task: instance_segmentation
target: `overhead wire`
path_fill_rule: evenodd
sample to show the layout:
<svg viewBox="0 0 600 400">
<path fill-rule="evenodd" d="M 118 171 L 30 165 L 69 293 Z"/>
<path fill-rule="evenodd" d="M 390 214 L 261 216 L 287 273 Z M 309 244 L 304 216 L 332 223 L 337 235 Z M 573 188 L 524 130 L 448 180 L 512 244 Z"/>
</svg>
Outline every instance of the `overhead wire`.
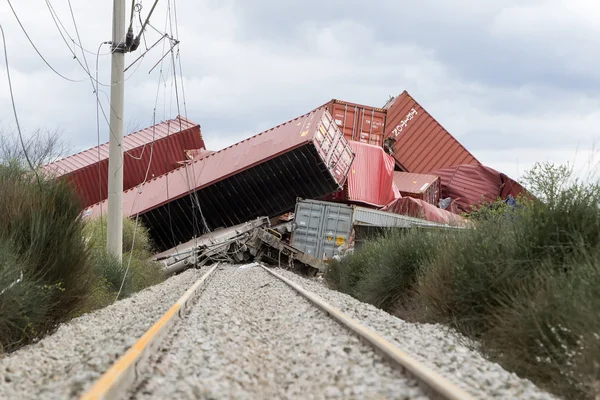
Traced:
<svg viewBox="0 0 600 400">
<path fill-rule="evenodd" d="M 89 77 L 94 93 L 98 93 L 98 86 L 100 85 L 108 87 L 113 85 L 108 85 L 100 83 L 98 79 L 92 76 L 88 65 L 87 67 L 83 65 L 75 53 L 70 47 L 61 29 L 61 26 L 68 37 L 74 42 L 74 39 L 69 34 L 57 13 L 49 0 L 45 0 L 46 4 L 58 31 L 65 44 L 80 66 Z M 105 121 L 109 127 L 110 136 L 115 137 L 114 133 L 110 125 L 109 120 L 101 103 L 100 108 Z M 72 12 L 74 26 L 78 25 L 77 24 Z M 80 47 L 83 47 L 79 36 Z M 110 54 L 114 53 L 114 49 L 112 49 Z M 112 112 L 112 106 L 110 105 Z"/>
<path fill-rule="evenodd" d="M 64 42 L 76 61 L 88 76 L 89 80 L 96 80 L 92 75 L 85 59 L 85 54 L 82 52 L 86 66 L 84 66 L 80 59 L 70 47 L 69 42 L 65 36 L 66 35 L 73 43 L 75 41 L 68 32 L 54 8 L 50 0 L 45 0 L 56 27 Z M 133 73 L 122 81 L 118 81 L 113 83 L 105 83 L 98 81 L 94 82 L 101 86 L 110 87 L 123 83 L 130 79 L 134 75 Z M 78 47 L 83 48 L 78 32 L 77 24 L 74 18 L 71 7 L 71 13 L 79 41 Z M 117 47 L 113 45 L 113 48 L 108 55 L 112 55 L 116 51 Z M 121 41 L 125 40 L 125 35 L 121 40 Z M 69 0 L 69 6 L 71 4 Z"/>
<path fill-rule="evenodd" d="M 72 20 L 74 25 L 77 38 L 77 43 L 70 35 L 49 0 L 45 0 L 48 8 L 59 33 L 75 59 L 87 75 L 90 80 L 96 96 L 96 116 L 98 145 L 100 133 L 99 110 L 101 110 L 106 122 L 109 122 L 105 111 L 99 98 L 99 86 L 103 86 L 110 87 L 120 82 L 106 84 L 99 81 L 99 66 L 98 68 L 101 47 L 105 44 L 110 44 L 113 42 L 102 42 L 95 53 L 96 57 L 96 75 L 92 76 L 85 53 L 94 54 L 83 46 L 76 20 L 70 0 L 68 2 Z M 171 53 L 171 62 L 174 74 L 174 78 L 171 85 L 170 110 L 172 110 L 173 102 L 173 85 L 175 85 L 175 92 L 178 114 L 181 115 L 179 100 L 179 93 L 176 72 L 175 56 L 173 50 L 178 43 L 171 34 L 170 38 L 172 45 L 167 53 L 160 59 L 161 66 L 161 70 L 159 78 L 159 88 L 161 79 L 164 81 L 166 90 L 166 79 L 164 78 L 162 64 L 165 57 Z M 12 11 L 20 26 L 28 40 L 38 55 L 51 70 L 65 80 L 73 82 L 82 82 L 87 79 L 78 80 L 69 78 L 59 72 L 48 62 L 35 45 L 20 20 L 10 0 L 7 0 Z M 154 4 L 146 20 L 142 25 L 141 33 L 145 39 L 144 27 L 148 25 L 153 29 L 158 31 L 154 26 L 150 24 L 150 17 L 159 0 L 155 0 Z M 73 45 L 78 47 L 81 51 L 84 63 L 83 64 L 69 44 L 63 32 L 63 30 Z M 166 34 L 148 49 L 146 42 L 147 51 L 135 61 L 143 59 L 146 53 L 162 41 L 164 50 L 164 38 L 168 36 Z M 151 165 L 153 152 L 151 147 L 150 159 L 142 186 L 146 182 Z M 133 0 L 130 22 L 130 26 L 132 25 L 135 5 L 135 0 Z M 182 94 L 184 101 L 185 113 L 187 117 L 187 106 L 185 100 L 185 96 L 182 81 Z M 134 75 L 141 64 L 141 61 L 130 76 L 122 81 L 126 81 Z M 134 230 L 134 241 L 139 214 L 139 210 L 136 216 L 136 226 Z M 179 67 L 182 76 L 181 60 L 178 53 Z M 114 53 L 116 46 L 109 52 L 102 55 L 109 55 Z M 16 109 L 13 97 L 13 110 L 17 119 Z M 153 119 L 156 126 L 156 103 Z M 170 1 L 169 3 L 168 18 L 171 19 Z M 20 129 L 19 130 L 22 145 L 25 149 Z M 188 177 L 188 190 L 191 196 L 191 190 Z M 128 271 L 131 260 L 131 253 L 130 257 L 126 271 Z M 173 28 L 172 20 L 170 21 L 171 33 Z M 163 105 L 164 111 L 166 111 L 166 100 Z M 194 223 L 194 234 L 197 227 L 197 223 Z M 152 145 L 154 144 L 155 134 L 153 133 Z M 123 284 L 122 282 L 117 298 L 120 294 Z M 4 35 L 4 30 L 3 33 L 4 46 L 6 50 Z M 28 158 L 28 162 L 32 168 L 33 166 L 31 162 Z M 101 172 L 99 169 L 99 180 L 101 180 Z M 6 51 L 5 51 L 6 62 L 8 62 Z M 102 191 L 101 184 L 98 190 Z M 114 134 L 108 124 L 112 135 Z M 181 118 L 179 121 L 181 130 Z M 173 235 L 173 230 L 171 225 L 171 232 Z M 141 12 L 140 14 L 140 23 L 141 21 Z M 11 88 L 11 97 L 12 95 L 12 86 Z"/>
<path fill-rule="evenodd" d="M 156 119 L 156 108 L 158 101 L 158 96 L 160 89 L 160 84 L 161 78 L 165 83 L 165 93 L 166 91 L 166 82 L 162 73 L 162 63 L 163 57 L 160 62 L 161 64 L 161 68 L 159 76 L 159 79 L 153 112 L 153 137 L 150 152 L 149 160 L 144 179 L 142 183 L 140 184 L 134 200 L 132 204 L 132 211 L 142 192 L 143 187 L 148 177 L 152 161 L 153 153 L 153 147 L 155 139 Z M 116 297 L 115 301 L 117 300 L 120 294 L 130 267 L 139 219 L 140 210 L 138 208 L 136 215 L 131 249 L 127 266 L 125 270 L 123 279 Z M 169 219 L 171 224 L 170 229 L 174 243 L 174 233 L 170 216 L 170 207 L 169 210 Z M 167 135 L 170 135 L 170 119 L 167 123 Z M 169 175 L 167 173 L 167 198 L 169 199 L 168 190 L 169 192 L 168 177 Z M 152 10 L 152 12 L 158 1 L 156 0 Z M 167 154 L 168 152 L 169 141 L 167 141 Z M 172 101 L 172 92 L 171 94 L 171 103 Z M 163 43 L 163 52 L 164 50 L 164 42 Z M 149 17 L 148 15 L 147 21 L 149 21 Z M 165 117 L 163 113 L 163 121 Z M 167 206 L 171 206 L 169 202 Z M 180 132 L 181 130 L 181 124 L 180 126 Z"/>
<path fill-rule="evenodd" d="M 178 42 L 177 51 L 177 57 L 179 65 L 180 78 L 181 84 L 182 93 L 182 97 L 184 108 L 185 118 L 188 118 L 186 97 L 185 96 L 185 90 L 180 48 L 179 44 Z M 209 233 L 210 229 L 202 211 L 202 208 L 198 197 L 197 192 L 194 192 L 194 196 L 198 210 L 199 211 L 205 233 Z M 177 9 L 176 0 L 173 0 L 173 14 L 175 21 L 175 34 L 179 39 L 179 33 L 177 13 Z M 197 185 L 196 176 L 195 174 L 196 170 L 192 168 L 193 181 L 195 186 Z"/>
<path fill-rule="evenodd" d="M 95 90 L 96 100 L 96 114 L 97 136 L 97 147 L 98 161 L 97 165 L 98 173 L 99 199 L 103 199 L 102 186 L 101 166 L 100 139 L 100 130 L 99 109 L 100 101 L 99 96 L 98 89 L 97 86 Z M 99 46 L 97 51 L 96 62 L 96 82 L 98 77 L 99 71 L 99 57 L 100 51 L 103 45 L 111 43 L 109 42 L 102 42 Z M 102 238 L 105 235 L 103 222 L 103 210 L 101 205 L 100 210 L 100 222 Z"/>
<path fill-rule="evenodd" d="M 179 69 L 181 81 L 182 95 L 185 116 L 186 120 L 188 117 L 187 108 L 187 104 L 185 94 L 184 82 L 181 57 L 180 47 L 178 44 L 177 53 L 177 57 L 179 65 Z M 198 192 L 194 192 L 194 199 L 199 212 L 204 227 L 205 233 L 210 233 L 210 228 L 209 228 L 203 213 L 197 193 Z M 179 34 L 177 13 L 176 0 L 173 0 L 173 13 L 175 21 L 175 34 L 179 39 Z M 197 184 L 195 172 L 195 169 L 192 169 L 193 180 L 194 184 Z"/>
<path fill-rule="evenodd" d="M 89 75 L 91 74 L 89 66 L 87 61 L 87 57 L 85 56 L 85 52 L 83 51 L 83 47 L 81 38 L 79 32 L 71 3 L 71 0 L 67 0 L 70 12 L 75 30 L 76 34 L 81 50 L 82 55 L 85 63 L 88 74 Z M 96 84 L 98 84 L 98 81 L 96 81 Z"/>
<path fill-rule="evenodd" d="M 197 244 L 197 230 L 200 229 L 203 233 L 208 233 L 211 231 L 202 210 L 197 191 L 192 189 L 189 174 L 186 174 L 186 179 L 192 207 L 192 219 L 194 235 Z M 181 64 L 179 41 L 175 44 L 177 45 L 179 67 L 181 88 L 184 107 L 185 118 L 188 119 L 185 95 L 184 82 Z M 173 14 L 169 13 L 171 34 L 173 37 L 173 23 L 171 16 L 175 19 L 175 35 L 179 38 L 179 33 L 176 6 L 176 1 L 173 0 Z M 173 75 L 176 88 L 178 115 L 181 115 L 181 111 L 179 101 L 179 97 L 177 87 L 177 75 L 175 59 L 175 55 L 173 51 L 171 51 L 173 70 Z M 191 166 L 193 187 L 197 187 L 196 168 L 192 167 Z M 196 207 L 200 215 L 200 219 L 202 226 L 198 226 L 198 219 L 196 213 Z M 186 171 L 191 168 L 186 166 Z M 180 121 L 180 131 L 181 129 L 181 118 Z M 171 1 L 169 1 L 170 6 Z"/>
<path fill-rule="evenodd" d="M 0 31 L 2 35 L 4 54 L 9 89 L 11 101 L 13 111 L 16 125 L 20 141 L 24 155 L 29 166 L 36 176 L 37 182 L 41 190 L 41 181 L 39 175 L 34 166 L 27 152 L 26 146 L 25 146 L 17 112 L 16 107 L 12 85 L 12 79 L 11 79 L 6 41 L 4 30 L 0 23 Z"/>
<path fill-rule="evenodd" d="M 82 82 L 86 80 L 85 78 L 80 80 L 78 79 L 72 79 L 62 74 L 55 69 L 46 59 L 41 53 L 33 42 L 20 20 L 10 0 L 7 0 L 10 8 L 18 23 L 29 42 L 43 62 L 57 75 L 62 78 L 68 81 L 77 83 L 78 82 Z"/>
<path fill-rule="evenodd" d="M 181 80 L 182 92 L 182 96 L 184 108 L 185 117 L 187 118 L 188 117 L 187 110 L 187 106 L 186 102 L 185 91 L 183 81 L 182 63 L 181 61 L 180 46 L 178 46 L 177 51 L 177 58 L 179 63 L 179 67 Z M 179 35 L 178 22 L 177 15 L 176 0 L 173 0 L 173 5 L 175 24 L 175 33 L 178 39 L 180 37 Z"/>
<path fill-rule="evenodd" d="M 172 46 L 167 54 L 171 54 L 171 63 L 173 75 L 172 88 L 174 84 L 177 110 L 179 125 L 179 130 L 182 131 L 181 112 L 179 98 L 179 94 L 175 59 L 173 50 L 176 45 L 178 45 L 179 41 L 172 41 Z M 198 224 L 197 217 L 194 205 L 194 192 L 190 183 L 190 179 L 188 170 L 190 166 L 186 164 L 184 167 L 186 170 L 186 181 L 191 207 L 192 205 L 192 231 L 194 239 L 198 237 Z M 170 36 L 173 37 L 173 14 L 171 11 L 171 0 L 168 0 L 168 10 L 167 15 L 169 23 L 170 32 Z M 186 146 L 185 139 L 181 136 L 181 140 L 184 147 Z M 172 106 L 172 98 L 171 100 L 171 108 Z M 194 169 L 192 166 L 192 172 Z"/>
<path fill-rule="evenodd" d="M 92 81 L 92 85 L 94 89 L 94 92 L 98 92 L 98 86 L 112 87 L 120 82 L 108 84 L 101 83 L 98 78 L 98 74 L 96 74 L 96 78 L 92 77 L 87 60 L 83 51 L 82 52 L 85 64 L 85 67 L 79 60 L 74 52 L 69 48 L 73 55 L 78 61 L 83 70 L 86 72 Z M 75 40 L 70 35 L 51 4 L 50 0 L 45 0 L 57 28 L 68 48 L 68 42 L 62 32 L 63 29 L 66 35 L 75 43 Z M 70 0 L 68 0 L 71 15 L 79 43 L 78 47 L 83 48 L 82 43 Z M 101 103 L 100 106 L 105 121 L 109 127 L 111 135 L 115 136 L 110 126 L 109 119 Z M 141 65 L 141 61 L 140 62 L 129 76 L 122 81 L 126 82 L 134 76 Z M 136 61 L 143 60 L 148 51 L 147 51 L 139 57 Z M 125 154 L 133 158 L 140 159 L 132 155 L 130 152 L 126 151 Z M 114 53 L 116 47 L 114 47 L 109 54 Z M 159 41 L 164 39 L 162 37 Z M 123 71 L 125 72 L 129 67 Z"/>
</svg>

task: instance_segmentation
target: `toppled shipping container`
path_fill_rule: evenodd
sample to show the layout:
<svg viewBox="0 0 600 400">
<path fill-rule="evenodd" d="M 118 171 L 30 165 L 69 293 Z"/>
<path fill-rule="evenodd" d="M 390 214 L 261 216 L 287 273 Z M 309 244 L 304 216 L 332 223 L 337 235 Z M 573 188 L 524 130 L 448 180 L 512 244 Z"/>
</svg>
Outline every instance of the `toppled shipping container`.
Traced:
<svg viewBox="0 0 600 400">
<path fill-rule="evenodd" d="M 431 204 L 436 205 L 438 204 L 441 189 L 439 176 L 427 174 L 420 174 L 396 171 L 395 170 L 393 180 L 398 190 L 403 197 L 412 197 L 423 200 Z"/>
<path fill-rule="evenodd" d="M 358 142 L 350 141 L 349 144 L 355 154 L 355 157 L 349 172 L 347 181 L 342 192 L 332 193 L 323 200 L 330 201 L 337 201 L 375 207 L 377 208 L 385 206 L 395 199 L 400 197 L 400 194 L 394 185 L 394 159 L 389 155 L 385 153 L 381 147 Z"/>
<path fill-rule="evenodd" d="M 405 90 L 402 94 L 392 99 L 384 106 L 387 110 L 384 146 L 395 158 L 399 167 L 405 172 L 426 173 L 439 169 L 461 164 L 479 164 L 478 160 L 414 99 Z"/>
<path fill-rule="evenodd" d="M 371 144 L 382 147 L 385 127 L 386 113 L 384 109 L 367 106 L 334 99 L 325 105 L 332 116 L 335 122 L 346 138 L 348 140 Z"/>
<path fill-rule="evenodd" d="M 484 201 L 494 201 L 498 198 L 505 199 L 509 196 L 516 197 L 525 190 L 520 184 L 506 175 L 486 166 L 480 165 L 467 164 L 448 168 L 441 169 L 433 172 L 441 177 L 442 195 L 443 198 L 449 198 L 455 202 L 457 211 L 467 213 L 471 212 L 473 207 L 477 208 Z"/>
<path fill-rule="evenodd" d="M 469 226 L 469 221 L 461 216 L 435 206 L 423 200 L 410 197 L 404 197 L 394 201 L 382 209 L 383 211 L 427 220 L 428 221 L 449 226 L 458 227 L 464 227 Z"/>
<path fill-rule="evenodd" d="M 319 108 L 309 113 L 197 160 L 192 160 L 186 165 L 148 182 L 139 189 L 135 188 L 125 192 L 123 198 L 124 216 L 134 216 L 138 213 L 150 232 L 155 243 L 162 251 L 187 241 L 197 234 L 220 227 L 228 227 L 263 216 L 271 218 L 293 210 L 298 196 L 313 198 L 322 197 L 343 187 L 354 155 L 348 143 L 325 108 Z M 107 201 L 91 206 L 83 215 L 90 218 L 106 211 Z"/>
<path fill-rule="evenodd" d="M 294 225 L 290 242 L 291 246 L 310 256 L 325 260 L 333 258 L 339 254 L 340 247 L 348 247 L 352 245 L 352 230 L 357 226 L 365 226 L 381 228 L 399 228 L 428 227 L 447 228 L 447 225 L 411 217 L 358 206 L 352 206 L 324 201 L 304 199 L 299 199 L 296 205 Z"/>
<path fill-rule="evenodd" d="M 180 161 L 186 160 L 186 150 L 205 149 L 204 143 L 199 125 L 178 115 L 178 117 L 131 134 L 124 136 L 123 141 L 124 158 L 123 177 L 124 190 L 130 189 L 143 182 L 146 178 L 150 179 L 180 167 Z M 106 199 L 108 195 L 108 165 L 109 143 L 103 144 L 48 164 L 43 167 L 44 172 L 61 179 L 66 179 L 73 184 L 82 202 L 84 208 Z"/>
</svg>

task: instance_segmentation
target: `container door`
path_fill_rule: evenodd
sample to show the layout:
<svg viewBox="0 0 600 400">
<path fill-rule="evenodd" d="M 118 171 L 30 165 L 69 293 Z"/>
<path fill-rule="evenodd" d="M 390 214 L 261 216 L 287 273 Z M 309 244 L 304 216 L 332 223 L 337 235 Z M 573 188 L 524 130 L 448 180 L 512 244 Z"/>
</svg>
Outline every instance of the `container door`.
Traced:
<svg viewBox="0 0 600 400">
<path fill-rule="evenodd" d="M 385 120 L 386 114 L 380 110 L 360 108 L 358 113 L 359 115 L 359 137 L 358 141 L 381 147 L 383 143 Z"/>
<path fill-rule="evenodd" d="M 338 253 L 338 248 L 343 245 L 346 245 L 350 237 L 352 225 L 352 208 L 344 205 L 338 205 L 332 204 L 326 206 L 325 215 L 323 219 L 322 243 L 323 243 L 321 256 L 329 259 Z"/>
<path fill-rule="evenodd" d="M 358 141 L 359 136 L 358 121 L 358 114 L 356 106 L 334 102 L 331 108 L 331 113 L 334 121 L 347 140 L 353 140 Z"/>
<path fill-rule="evenodd" d="M 317 149 L 322 159 L 325 163 L 332 176 L 341 188 L 346 179 L 354 157 L 350 146 L 335 123 L 332 120 L 331 116 L 328 112 L 324 112 L 321 120 L 317 127 L 315 138 Z"/>
<path fill-rule="evenodd" d="M 296 204 L 295 217 L 296 228 L 291 237 L 291 246 L 297 249 L 316 258 L 320 258 L 319 253 L 322 246 L 321 242 L 322 220 L 325 213 L 325 205 L 320 203 L 304 201 L 301 201 Z"/>
</svg>

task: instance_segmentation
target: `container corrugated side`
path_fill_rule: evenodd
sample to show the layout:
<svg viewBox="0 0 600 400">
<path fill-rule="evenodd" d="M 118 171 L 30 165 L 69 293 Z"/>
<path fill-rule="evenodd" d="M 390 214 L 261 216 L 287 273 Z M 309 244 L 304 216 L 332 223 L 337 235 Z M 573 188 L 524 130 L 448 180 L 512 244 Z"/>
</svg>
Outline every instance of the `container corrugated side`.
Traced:
<svg viewBox="0 0 600 400">
<path fill-rule="evenodd" d="M 354 224 L 384 227 L 403 227 L 407 228 L 415 226 L 439 226 L 439 224 L 421 219 L 387 212 L 378 210 L 369 209 L 364 207 L 354 206 L 353 221 Z"/>
<path fill-rule="evenodd" d="M 364 143 L 350 141 L 349 143 L 355 155 L 354 161 L 348 174 L 347 182 L 342 192 L 336 192 L 329 195 L 323 200 L 330 201 L 339 201 L 348 202 L 359 205 L 366 205 L 376 207 L 383 207 L 400 196 L 393 186 L 394 160 L 390 155 L 386 154 L 382 148 Z"/>
<path fill-rule="evenodd" d="M 262 216 L 274 217 L 293 210 L 298 197 L 317 198 L 342 188 L 354 156 L 348 143 L 332 120 L 327 110 L 321 108 L 197 160 L 191 160 L 184 166 L 147 182 L 140 190 L 136 188 L 123 193 L 123 208 L 125 217 L 139 214 L 143 222 L 150 228 L 152 237 L 158 249 L 167 249 L 189 240 L 200 231 L 235 225 Z M 106 211 L 106 200 L 87 209 L 84 214 L 88 219 Z M 203 212 L 200 216 L 198 205 Z"/>
<path fill-rule="evenodd" d="M 415 100 L 405 91 L 387 104 L 387 116 L 385 134 L 386 140 L 392 140 L 394 157 L 401 168 L 406 172 L 427 173 L 439 169 L 461 164 L 479 164 L 478 160 L 452 135 Z"/>
<path fill-rule="evenodd" d="M 500 196 L 503 200 L 509 195 L 515 197 L 524 192 L 523 187 L 515 181 L 492 168 L 482 165 L 467 164 L 438 170 L 434 172 L 441 177 L 441 191 L 443 197 L 449 197 L 456 200 L 456 204 L 460 212 L 464 212 L 468 213 L 472 212 L 472 207 L 479 207 L 483 201 L 494 201 Z"/>
<path fill-rule="evenodd" d="M 124 156 L 123 179 L 124 190 L 130 189 L 143 182 L 146 176 L 150 179 L 178 168 L 181 162 L 187 159 L 186 151 L 199 149 L 204 150 L 205 146 L 199 124 L 194 123 L 182 117 L 175 119 L 169 120 L 123 137 Z M 44 166 L 44 171 L 59 179 L 65 179 L 71 183 L 80 197 L 83 208 L 107 199 L 108 195 L 108 142 L 101 145 L 70 156 Z"/>
</svg>

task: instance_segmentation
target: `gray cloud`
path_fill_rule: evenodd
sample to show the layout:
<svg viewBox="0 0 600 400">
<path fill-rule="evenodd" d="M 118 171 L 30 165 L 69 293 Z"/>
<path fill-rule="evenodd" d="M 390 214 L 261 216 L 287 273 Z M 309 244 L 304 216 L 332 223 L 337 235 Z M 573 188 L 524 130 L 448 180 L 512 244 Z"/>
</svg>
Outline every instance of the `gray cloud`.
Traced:
<svg viewBox="0 0 600 400">
<path fill-rule="evenodd" d="M 379 106 L 406 88 L 422 105 L 483 162 L 516 176 L 537 160 L 566 161 L 579 149 L 590 149 L 594 139 L 599 138 L 600 115 L 598 35 L 599 6 L 582 0 L 572 1 L 568 8 L 557 0 L 523 2 L 511 0 L 437 2 L 432 0 L 406 4 L 377 0 L 367 6 L 358 0 L 321 2 L 309 0 L 303 2 L 211 0 L 178 2 L 179 33 L 188 117 L 200 123 L 208 146 L 216 150 L 308 111 L 332 98 Z M 5 3 L 0 4 L 0 21 L 6 30 L 17 104 L 21 119 L 30 130 L 40 126 L 61 127 L 76 149 L 96 145 L 96 105 L 89 81 L 73 84 L 61 79 L 48 70 L 28 44 Z M 177 115 L 169 56 L 164 61 L 162 79 L 159 68 L 147 73 L 162 55 L 160 46 L 145 57 L 138 69 L 126 72 L 126 123 L 151 124 L 158 91 L 155 116 L 158 121 Z M 33 40 L 56 69 L 71 77 L 86 78 L 61 39 L 43 2 L 20 0 L 14 4 Z M 99 43 L 110 38 L 111 6 L 100 2 L 73 2 L 85 48 L 95 52 Z M 12 121 L 3 64 L 0 62 L 0 118 L 5 123 Z M 69 33 L 74 33 L 66 3 L 52 0 Z M 166 2 L 160 2 L 152 24 L 160 30 L 166 29 Z M 107 83 L 110 78 L 110 56 L 100 56 L 100 81 Z M 109 140 L 105 122 L 101 123 L 101 142 Z M 149 30 L 147 40 L 151 44 L 159 35 Z M 100 93 L 102 103 L 108 111 L 107 95 Z M 96 55 L 87 54 L 92 70 Z M 130 63 L 138 54 L 126 56 Z"/>
</svg>

